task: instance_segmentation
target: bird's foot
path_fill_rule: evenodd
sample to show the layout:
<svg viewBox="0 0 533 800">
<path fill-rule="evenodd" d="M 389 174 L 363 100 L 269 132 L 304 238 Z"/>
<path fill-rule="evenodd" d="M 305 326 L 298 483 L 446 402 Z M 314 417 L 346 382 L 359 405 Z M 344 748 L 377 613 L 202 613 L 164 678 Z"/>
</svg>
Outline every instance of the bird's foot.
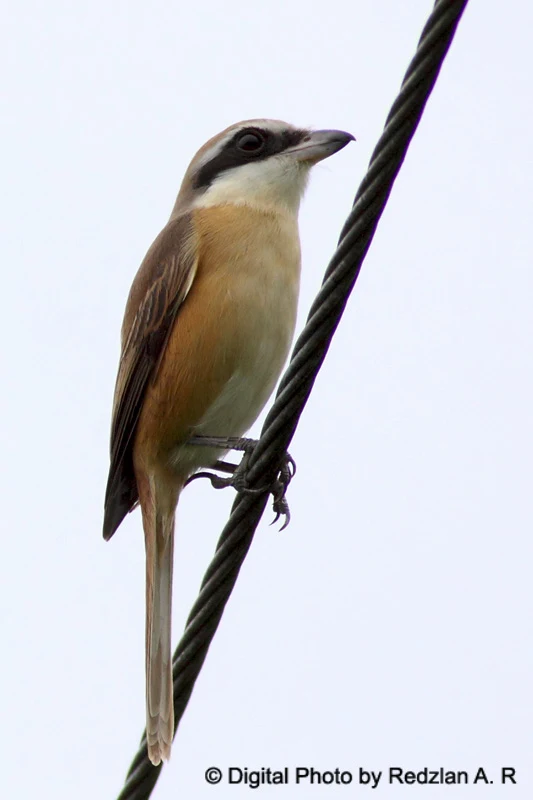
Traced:
<svg viewBox="0 0 533 800">
<path fill-rule="evenodd" d="M 246 438 L 224 437 L 193 436 L 187 444 L 241 451 L 245 454 L 238 465 L 219 460 L 213 464 L 213 469 L 230 475 L 227 479 L 211 472 L 203 471 L 195 473 L 187 480 L 186 485 L 197 478 L 208 478 L 214 488 L 221 489 L 230 486 L 237 491 L 245 494 L 256 495 L 262 494 L 267 491 L 273 495 L 273 509 L 276 515 L 272 523 L 276 523 L 282 515 L 285 518 L 281 530 L 285 529 L 290 521 L 290 512 L 286 496 L 287 489 L 296 471 L 296 463 L 289 453 L 285 453 L 282 463 L 275 480 L 272 484 L 259 487 L 249 487 L 247 476 L 249 459 L 259 440 Z"/>
</svg>

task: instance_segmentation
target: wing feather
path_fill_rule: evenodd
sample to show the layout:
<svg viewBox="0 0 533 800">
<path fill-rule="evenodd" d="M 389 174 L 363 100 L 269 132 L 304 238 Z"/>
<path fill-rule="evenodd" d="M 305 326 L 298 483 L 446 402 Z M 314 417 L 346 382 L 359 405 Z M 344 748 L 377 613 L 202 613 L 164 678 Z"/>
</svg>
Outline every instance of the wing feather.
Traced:
<svg viewBox="0 0 533 800">
<path fill-rule="evenodd" d="M 198 261 L 197 241 L 191 214 L 186 214 L 169 222 L 153 243 L 142 264 L 133 283 L 127 303 L 122 332 L 122 348 L 114 396 L 110 449 L 111 462 L 105 498 L 104 526 L 103 530 L 104 538 L 109 539 L 117 529 L 125 516 L 139 500 L 132 459 L 133 441 L 147 386 L 154 378 L 175 320 L 194 280 Z"/>
</svg>

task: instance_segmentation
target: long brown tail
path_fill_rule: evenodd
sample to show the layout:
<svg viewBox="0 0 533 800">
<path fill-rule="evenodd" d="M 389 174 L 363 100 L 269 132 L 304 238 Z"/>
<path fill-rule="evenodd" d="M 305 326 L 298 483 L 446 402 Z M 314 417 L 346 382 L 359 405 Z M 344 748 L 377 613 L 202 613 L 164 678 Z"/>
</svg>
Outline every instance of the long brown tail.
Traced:
<svg viewBox="0 0 533 800">
<path fill-rule="evenodd" d="M 173 690 L 171 644 L 171 616 L 174 528 L 174 511 L 166 515 L 161 513 L 156 506 L 152 523 L 145 528 L 146 558 L 146 699 L 147 717 L 146 726 L 148 753 L 151 762 L 155 765 L 169 758 L 174 731 Z"/>
</svg>

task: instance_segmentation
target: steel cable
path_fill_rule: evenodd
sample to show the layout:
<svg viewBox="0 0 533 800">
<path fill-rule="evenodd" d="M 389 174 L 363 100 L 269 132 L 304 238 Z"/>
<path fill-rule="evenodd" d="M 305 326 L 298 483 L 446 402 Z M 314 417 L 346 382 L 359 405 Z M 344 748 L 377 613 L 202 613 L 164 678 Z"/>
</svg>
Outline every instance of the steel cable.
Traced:
<svg viewBox="0 0 533 800">
<path fill-rule="evenodd" d="M 384 131 L 372 155 L 367 172 L 357 192 L 351 212 L 342 230 L 337 248 L 327 268 L 322 286 L 310 310 L 306 324 L 295 346 L 290 363 L 282 379 L 273 405 L 266 418 L 258 445 L 250 456 L 247 478 L 251 487 L 263 486 L 274 480 L 297 425 L 357 277 L 392 188 L 454 35 L 457 26 L 468 0 L 437 0 L 421 36 L 416 53 L 407 71 L 399 93 L 386 120 Z M 268 492 L 255 495 L 239 493 L 234 502 L 230 517 L 220 537 L 214 557 L 203 579 L 199 595 L 190 613 L 183 636 L 174 654 L 173 667 L 175 722 L 176 730 L 187 705 L 196 680 L 268 500 Z M 145 800 L 151 795 L 162 766 L 155 767 L 148 761 L 145 736 L 131 766 L 118 800 Z"/>
</svg>

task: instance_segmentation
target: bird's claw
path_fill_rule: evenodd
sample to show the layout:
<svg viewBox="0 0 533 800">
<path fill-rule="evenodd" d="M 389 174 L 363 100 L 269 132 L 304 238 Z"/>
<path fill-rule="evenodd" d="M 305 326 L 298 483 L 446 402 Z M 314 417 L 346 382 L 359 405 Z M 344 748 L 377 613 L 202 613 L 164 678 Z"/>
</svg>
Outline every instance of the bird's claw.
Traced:
<svg viewBox="0 0 533 800">
<path fill-rule="evenodd" d="M 276 515 L 271 524 L 275 524 L 283 515 L 284 519 L 281 531 L 288 526 L 291 517 L 286 495 L 287 489 L 296 471 L 295 461 L 289 453 L 285 453 L 277 476 L 273 484 L 259 487 L 248 487 L 247 475 L 249 459 L 257 444 L 257 440 L 241 438 L 204 437 L 196 436 L 190 440 L 188 444 L 216 447 L 227 450 L 231 449 L 243 451 L 244 455 L 239 465 L 230 464 L 223 461 L 217 461 L 213 468 L 230 473 L 229 477 L 224 478 L 214 473 L 206 471 L 198 472 L 189 477 L 185 485 L 198 478 L 208 478 L 215 489 L 233 487 L 237 492 L 250 495 L 259 495 L 269 491 L 273 496 L 273 509 Z"/>
</svg>

